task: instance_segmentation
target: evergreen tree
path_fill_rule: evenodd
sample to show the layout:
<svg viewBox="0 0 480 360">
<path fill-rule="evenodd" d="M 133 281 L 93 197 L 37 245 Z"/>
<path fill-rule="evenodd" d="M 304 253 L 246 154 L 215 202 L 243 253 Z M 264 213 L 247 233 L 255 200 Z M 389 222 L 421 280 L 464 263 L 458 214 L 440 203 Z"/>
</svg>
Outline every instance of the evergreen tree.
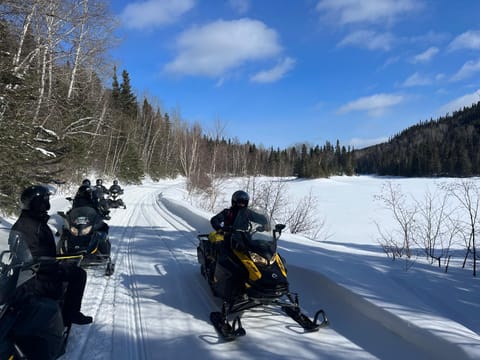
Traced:
<svg viewBox="0 0 480 360">
<path fill-rule="evenodd" d="M 137 115 L 137 102 L 136 97 L 133 92 L 131 87 L 129 74 L 126 70 L 122 70 L 122 82 L 120 86 L 120 103 L 123 110 L 126 115 L 134 119 Z"/>
</svg>

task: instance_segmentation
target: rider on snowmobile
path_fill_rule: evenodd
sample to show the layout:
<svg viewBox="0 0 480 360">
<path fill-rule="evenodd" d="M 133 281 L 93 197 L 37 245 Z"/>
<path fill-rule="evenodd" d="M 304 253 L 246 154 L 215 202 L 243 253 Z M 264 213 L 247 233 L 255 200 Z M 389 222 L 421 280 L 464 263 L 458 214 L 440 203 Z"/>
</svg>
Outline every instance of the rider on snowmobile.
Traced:
<svg viewBox="0 0 480 360">
<path fill-rule="evenodd" d="M 120 186 L 118 182 L 118 180 L 114 180 L 113 183 L 109 189 L 109 193 L 110 197 L 108 201 L 110 207 L 122 207 L 126 210 L 126 205 L 122 199 L 118 197 L 124 193 L 124 191 Z"/>
<path fill-rule="evenodd" d="M 219 233 L 224 233 L 224 246 L 227 251 L 231 249 L 245 250 L 245 245 L 242 241 L 241 237 L 232 237 L 231 235 L 233 230 L 247 230 L 249 219 L 254 220 L 259 223 L 267 224 L 268 222 L 264 215 L 256 212 L 248 208 L 250 198 L 247 192 L 239 190 L 233 193 L 231 200 L 231 207 L 223 210 L 219 213 L 211 218 L 210 222 L 213 228 Z M 242 219 L 238 219 L 239 212 L 242 216 Z"/>
<path fill-rule="evenodd" d="M 231 199 L 231 207 L 223 210 L 219 213 L 211 218 L 210 222 L 213 228 L 219 233 L 224 234 L 224 243 L 223 241 L 225 247 L 230 247 L 230 237 L 232 229 L 233 224 L 238 212 L 242 208 L 247 208 L 249 203 L 249 195 L 245 191 L 239 190 L 234 192 Z"/>
<path fill-rule="evenodd" d="M 96 209 L 96 204 L 94 200 L 94 197 L 92 189 L 89 185 L 83 184 L 78 188 L 78 189 L 76 194 L 73 200 L 72 208 L 87 206 L 92 207 Z"/>
<path fill-rule="evenodd" d="M 45 257 L 55 260 L 56 254 L 56 243 L 52 232 L 47 223 L 49 218 L 48 211 L 50 207 L 49 197 L 51 193 L 47 186 L 35 185 L 26 188 L 21 195 L 22 212 L 12 227 L 9 239 L 9 244 L 11 248 L 19 236 L 27 241 L 28 247 L 34 260 Z M 56 261 L 47 263 L 41 264 L 35 279 L 34 290 L 35 294 L 48 297 L 57 300 L 63 297 L 63 320 L 65 325 L 76 324 L 88 324 L 92 322 L 92 317 L 83 315 L 80 311 L 83 294 L 86 282 L 86 271 L 72 263 L 60 263 Z M 66 292 L 62 295 L 63 282 L 67 282 Z"/>
<path fill-rule="evenodd" d="M 103 184 L 103 180 L 101 179 L 97 179 L 96 181 L 96 185 L 94 189 L 94 190 L 99 192 L 96 192 L 100 195 L 102 196 L 98 198 L 100 198 L 104 196 L 102 195 L 107 195 L 109 194 L 109 190 Z"/>
<path fill-rule="evenodd" d="M 105 215 L 105 211 L 98 207 L 98 202 L 95 195 L 90 186 L 85 185 L 81 185 L 77 191 L 72 204 L 72 209 L 80 207 L 90 207 L 96 210 L 97 212 L 102 218 L 109 219 L 108 213 Z M 100 228 L 108 233 L 109 228 L 108 223 L 102 222 L 102 227 Z"/>
<path fill-rule="evenodd" d="M 109 193 L 114 193 L 123 194 L 123 190 L 120 186 L 118 182 L 118 180 L 114 180 L 113 183 L 113 184 L 109 189 Z"/>
<path fill-rule="evenodd" d="M 96 185 L 93 189 L 93 195 L 94 201 L 95 199 L 97 203 L 97 207 L 101 213 L 104 218 L 109 219 L 109 214 L 108 203 L 106 199 L 105 200 L 105 195 L 109 195 L 109 191 L 103 184 L 103 180 L 101 179 L 97 179 L 96 181 Z"/>
<path fill-rule="evenodd" d="M 72 207 L 73 208 L 81 207 L 86 206 L 94 208 L 104 219 L 110 219 L 108 214 L 109 212 L 105 205 L 101 203 L 101 199 L 99 199 L 97 192 L 90 186 L 86 184 L 82 183 L 82 184 L 78 189 L 76 194 L 73 200 Z"/>
</svg>

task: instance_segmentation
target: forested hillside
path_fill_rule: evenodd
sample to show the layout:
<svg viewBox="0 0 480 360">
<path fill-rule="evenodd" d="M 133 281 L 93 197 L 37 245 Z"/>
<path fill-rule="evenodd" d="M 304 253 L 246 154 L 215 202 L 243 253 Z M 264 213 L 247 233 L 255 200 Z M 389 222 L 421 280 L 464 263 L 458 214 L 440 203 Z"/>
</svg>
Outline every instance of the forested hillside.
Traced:
<svg viewBox="0 0 480 360">
<path fill-rule="evenodd" d="M 360 150 L 355 152 L 356 171 L 363 174 L 372 173 L 383 175 L 416 176 L 449 176 L 458 177 L 480 175 L 480 101 L 477 104 L 436 120 L 432 120 L 410 127 L 392 138 L 388 142 Z"/>
</svg>

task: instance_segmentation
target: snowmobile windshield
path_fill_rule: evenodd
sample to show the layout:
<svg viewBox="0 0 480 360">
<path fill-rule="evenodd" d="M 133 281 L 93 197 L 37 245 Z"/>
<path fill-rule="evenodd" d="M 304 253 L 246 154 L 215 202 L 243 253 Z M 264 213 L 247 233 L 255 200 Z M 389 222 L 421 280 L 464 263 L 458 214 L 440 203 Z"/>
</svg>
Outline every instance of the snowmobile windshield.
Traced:
<svg viewBox="0 0 480 360">
<path fill-rule="evenodd" d="M 255 211 L 251 209 L 247 208 L 240 208 L 236 216 L 232 226 L 233 230 L 253 231 L 257 230 L 257 228 L 263 229 L 263 231 L 268 231 L 271 229 L 269 220 L 267 216 L 259 211 Z"/>
<path fill-rule="evenodd" d="M 0 268 L 0 304 L 4 304 L 12 296 L 16 288 L 32 278 L 35 274 L 33 270 L 33 258 L 28 246 L 28 244 L 23 233 L 15 230 L 12 230 L 9 235 L 8 244 L 9 242 L 9 251 L 2 252 Z"/>
<path fill-rule="evenodd" d="M 20 264 L 25 263 L 29 263 L 33 261 L 33 258 L 27 243 L 22 232 L 14 230 L 12 230 L 9 235 L 8 241 L 10 252 L 10 260 L 12 265 Z"/>
<path fill-rule="evenodd" d="M 263 212 L 259 210 L 254 210 L 247 208 L 241 208 L 238 213 L 233 224 L 232 238 L 237 237 L 239 241 L 241 237 L 243 241 L 247 246 L 249 250 L 261 253 L 274 253 L 276 248 L 275 238 L 273 237 L 271 223 L 267 215 Z"/>
<path fill-rule="evenodd" d="M 70 225 L 87 225 L 91 224 L 92 225 L 99 221 L 98 220 L 99 215 L 97 211 L 93 208 L 88 206 L 84 206 L 80 207 L 74 208 L 68 213 L 69 221 Z"/>
</svg>

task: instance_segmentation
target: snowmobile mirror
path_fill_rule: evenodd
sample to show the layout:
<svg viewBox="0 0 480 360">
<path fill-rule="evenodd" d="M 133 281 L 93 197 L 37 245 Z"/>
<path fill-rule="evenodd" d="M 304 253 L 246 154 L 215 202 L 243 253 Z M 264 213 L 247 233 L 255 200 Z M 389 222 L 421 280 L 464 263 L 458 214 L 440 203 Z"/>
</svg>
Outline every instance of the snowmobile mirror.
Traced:
<svg viewBox="0 0 480 360">
<path fill-rule="evenodd" d="M 2 251 L 2 252 L 0 255 L 0 267 L 7 266 L 10 262 L 11 258 L 11 254 L 10 250 L 4 250 L 6 251 Z"/>
<path fill-rule="evenodd" d="M 285 229 L 286 225 L 284 224 L 276 224 L 274 229 L 273 234 L 275 239 L 278 239 L 279 235 L 280 236 L 283 229 Z M 278 232 L 278 237 L 276 235 Z"/>
</svg>

